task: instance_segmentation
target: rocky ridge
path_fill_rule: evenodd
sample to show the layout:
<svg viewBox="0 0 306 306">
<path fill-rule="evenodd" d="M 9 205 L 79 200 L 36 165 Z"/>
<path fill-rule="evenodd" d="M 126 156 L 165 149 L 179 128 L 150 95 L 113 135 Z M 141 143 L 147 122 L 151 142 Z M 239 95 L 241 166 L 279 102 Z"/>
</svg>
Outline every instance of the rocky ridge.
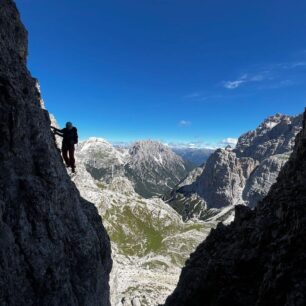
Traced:
<svg viewBox="0 0 306 306">
<path fill-rule="evenodd" d="M 0 305 L 80 305 L 105 306 L 109 305 L 109 275 L 112 265 L 109 239 L 96 208 L 92 204 L 80 197 L 79 192 L 68 176 L 50 131 L 50 121 L 47 111 L 43 109 L 42 101 L 36 80 L 32 78 L 26 67 L 27 53 L 27 33 L 21 22 L 15 3 L 10 0 L 0 0 L 0 161 L 0 289 Z"/>
<path fill-rule="evenodd" d="M 305 128 L 306 116 L 306 110 L 304 116 L 303 131 L 297 135 L 295 148 L 289 160 L 281 170 L 276 182 L 271 188 L 267 196 L 252 210 L 247 207 L 240 205 L 235 208 L 236 215 L 234 221 L 228 227 L 220 223 L 190 257 L 182 271 L 178 285 L 174 292 L 166 301 L 165 306 L 228 305 L 230 300 L 231 305 L 255 305 L 262 306 L 267 305 L 305 305 L 306 299 L 306 270 L 305 265 L 306 251 L 304 241 L 306 230 L 306 132 Z"/>
<path fill-rule="evenodd" d="M 81 160 L 85 165 L 87 170 L 95 179 L 99 180 L 101 179 L 107 183 L 108 183 L 115 177 L 120 177 L 124 176 L 124 166 L 126 162 L 127 156 L 127 151 L 120 152 L 120 151 L 116 149 L 108 142 L 104 139 L 100 138 L 92 137 L 80 143 L 77 148 L 76 154 L 79 160 Z"/>
<path fill-rule="evenodd" d="M 133 144 L 129 149 L 121 150 L 118 149 L 104 139 L 93 137 L 79 144 L 76 151 L 76 156 L 84 163 L 87 170 L 96 180 L 101 180 L 107 183 L 111 182 L 114 177 L 126 177 L 131 181 L 136 192 L 145 198 L 149 198 L 155 196 L 160 196 L 169 191 L 186 176 L 189 170 L 188 165 L 168 147 L 156 141 L 140 141 Z"/>
<path fill-rule="evenodd" d="M 265 159 L 273 155 L 281 154 L 285 154 L 292 151 L 296 135 L 301 129 L 302 119 L 302 115 L 292 116 L 277 114 L 269 117 L 265 120 L 253 131 L 247 132 L 239 138 L 235 150 L 237 157 L 250 157 L 261 162 Z"/>
<path fill-rule="evenodd" d="M 238 204 L 242 204 L 252 207 L 267 194 L 271 186 L 275 181 L 278 174 L 282 167 L 288 159 L 294 145 L 294 138 L 301 129 L 302 116 L 287 116 L 278 114 L 268 118 L 255 130 L 242 135 L 239 139 L 236 148 L 218 149 L 213 153 L 202 168 L 202 173 L 196 177 L 194 181 L 187 184 L 180 183 L 173 191 L 164 198 L 167 202 L 183 216 L 184 220 L 195 218 L 206 220 L 224 208 L 228 210 L 230 214 L 234 212 L 234 206 Z M 228 207 L 233 207 L 229 210 Z"/>
<path fill-rule="evenodd" d="M 125 168 L 127 177 L 134 182 L 136 192 L 145 197 L 160 196 L 172 189 L 177 184 L 188 174 L 189 169 L 186 163 L 168 147 L 159 142 L 149 140 L 145 141 L 140 141 L 135 143 L 129 150 L 129 157 Z"/>
</svg>

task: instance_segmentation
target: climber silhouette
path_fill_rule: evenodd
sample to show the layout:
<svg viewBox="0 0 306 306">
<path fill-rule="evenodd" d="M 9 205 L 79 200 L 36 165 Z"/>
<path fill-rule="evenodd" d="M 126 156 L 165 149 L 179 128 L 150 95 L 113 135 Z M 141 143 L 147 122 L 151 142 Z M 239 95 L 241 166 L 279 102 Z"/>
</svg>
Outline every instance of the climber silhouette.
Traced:
<svg viewBox="0 0 306 306">
<path fill-rule="evenodd" d="M 74 158 L 75 144 L 79 143 L 78 142 L 78 139 L 77 128 L 75 128 L 71 122 L 67 122 L 65 128 L 61 129 L 51 126 L 55 134 L 60 136 L 63 137 L 62 146 L 62 152 L 63 158 L 67 167 L 71 167 L 73 173 L 75 173 L 75 156 Z M 69 157 L 68 155 L 69 152 Z"/>
</svg>

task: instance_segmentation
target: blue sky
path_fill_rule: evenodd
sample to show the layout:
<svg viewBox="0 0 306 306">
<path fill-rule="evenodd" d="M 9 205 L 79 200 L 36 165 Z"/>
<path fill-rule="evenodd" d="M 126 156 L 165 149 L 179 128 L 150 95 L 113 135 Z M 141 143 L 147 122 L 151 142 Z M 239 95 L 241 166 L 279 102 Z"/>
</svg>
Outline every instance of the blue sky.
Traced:
<svg viewBox="0 0 306 306">
<path fill-rule="evenodd" d="M 235 0 L 93 0 L 88 1 L 56 0 L 16 0 L 17 4 L 29 33 L 29 67 L 33 75 L 39 79 L 46 106 L 57 118 L 61 125 L 70 120 L 78 127 L 81 138 L 96 136 L 115 141 L 129 141 L 148 138 L 171 142 L 196 143 L 200 145 L 215 145 L 227 138 L 236 138 L 242 133 L 254 128 L 266 117 L 279 112 L 293 115 L 302 112 L 306 102 L 306 1 L 264 0 L 255 1 Z"/>
</svg>

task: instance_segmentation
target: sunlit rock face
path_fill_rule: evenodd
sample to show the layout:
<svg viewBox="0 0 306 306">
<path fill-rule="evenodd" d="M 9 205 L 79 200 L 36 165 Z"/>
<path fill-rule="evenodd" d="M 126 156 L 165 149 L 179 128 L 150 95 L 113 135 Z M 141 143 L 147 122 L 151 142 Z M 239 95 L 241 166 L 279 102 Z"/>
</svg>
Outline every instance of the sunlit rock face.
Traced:
<svg viewBox="0 0 306 306">
<path fill-rule="evenodd" d="M 129 157 L 125 169 L 127 177 L 134 183 L 135 191 L 144 197 L 148 198 L 154 196 L 161 196 L 172 189 L 177 184 L 188 174 L 189 170 L 188 165 L 184 162 L 182 158 L 177 155 L 168 147 L 159 142 L 147 140 L 149 141 L 140 141 L 135 143 L 129 150 Z"/>
<path fill-rule="evenodd" d="M 230 150 L 229 148 L 216 150 L 202 167 L 202 171 L 197 170 L 197 174 L 194 179 L 184 183 L 182 182 L 170 193 L 164 197 L 167 202 L 187 220 L 195 218 L 206 220 L 217 214 L 222 210 L 228 211 L 231 205 L 231 214 L 233 214 L 235 205 L 240 204 L 246 205 L 253 208 L 259 200 L 262 200 L 269 190 L 293 150 L 295 137 L 301 129 L 302 123 L 302 115 L 296 116 L 289 116 L 277 114 L 266 119 L 253 131 L 248 132 L 242 135 L 238 140 L 236 148 Z"/>
<path fill-rule="evenodd" d="M 27 49 L 27 33 L 21 22 L 14 2 L 9 0 L 0 0 L 0 162 L 0 305 L 83 305 L 109 306 L 109 275 L 112 263 L 109 239 L 96 208 L 92 204 L 81 198 L 79 193 L 67 174 L 51 133 L 49 116 L 43 105 L 36 79 L 32 78 L 26 67 Z"/>
<path fill-rule="evenodd" d="M 259 201 L 264 198 L 267 194 L 271 187 L 276 181 L 278 175 L 280 171 L 289 158 L 290 152 L 285 153 L 273 155 L 263 160 L 256 168 L 251 174 L 248 179 L 243 190 L 243 194 L 242 197 L 248 207 L 254 208 Z"/>
<path fill-rule="evenodd" d="M 302 115 L 296 116 L 290 116 L 277 114 L 269 117 L 260 124 L 255 130 L 248 132 L 240 137 L 236 146 L 235 151 L 238 157 L 250 157 L 261 162 L 265 159 L 273 155 L 286 153 L 292 151 L 296 135 L 301 129 L 302 119 Z"/>
<path fill-rule="evenodd" d="M 305 265 L 306 251 L 305 243 L 306 225 L 306 134 L 305 126 L 306 111 L 304 117 L 304 130 L 297 135 L 295 148 L 289 160 L 281 170 L 276 182 L 271 188 L 267 196 L 253 210 L 241 205 L 237 206 L 235 221 L 228 226 L 224 226 L 221 222 L 218 226 L 196 250 L 190 257 L 182 271 L 178 285 L 174 292 L 166 301 L 165 306 L 174 306 L 233 305 L 306 305 L 306 269 Z"/>
<path fill-rule="evenodd" d="M 122 152 L 113 147 L 109 142 L 102 138 L 92 137 L 78 144 L 76 153 L 77 157 L 83 162 L 87 170 L 94 178 L 98 180 L 102 179 L 104 182 L 109 183 L 113 177 L 120 177 L 124 176 L 124 165 L 126 162 L 127 157 L 126 150 Z"/>
<path fill-rule="evenodd" d="M 87 171 L 97 180 L 101 180 L 106 183 L 110 183 L 114 177 L 126 177 L 131 181 L 136 192 L 143 197 L 148 198 L 155 196 L 161 196 L 165 193 L 170 191 L 177 184 L 187 175 L 190 169 L 188 164 L 168 147 L 159 142 L 148 140 L 135 142 L 129 149 L 120 149 L 116 148 L 106 140 L 101 138 L 92 137 L 82 142 L 78 146 L 76 152 L 77 157 L 84 163 Z"/>
</svg>

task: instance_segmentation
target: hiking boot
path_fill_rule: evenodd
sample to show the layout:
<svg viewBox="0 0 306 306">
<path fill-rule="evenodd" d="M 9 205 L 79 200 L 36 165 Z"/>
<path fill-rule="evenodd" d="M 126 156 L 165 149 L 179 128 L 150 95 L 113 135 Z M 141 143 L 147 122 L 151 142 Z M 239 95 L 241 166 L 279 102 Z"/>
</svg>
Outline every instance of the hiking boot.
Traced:
<svg viewBox="0 0 306 306">
<path fill-rule="evenodd" d="M 73 168 L 71 169 L 72 173 L 75 173 L 75 168 Z"/>
</svg>

